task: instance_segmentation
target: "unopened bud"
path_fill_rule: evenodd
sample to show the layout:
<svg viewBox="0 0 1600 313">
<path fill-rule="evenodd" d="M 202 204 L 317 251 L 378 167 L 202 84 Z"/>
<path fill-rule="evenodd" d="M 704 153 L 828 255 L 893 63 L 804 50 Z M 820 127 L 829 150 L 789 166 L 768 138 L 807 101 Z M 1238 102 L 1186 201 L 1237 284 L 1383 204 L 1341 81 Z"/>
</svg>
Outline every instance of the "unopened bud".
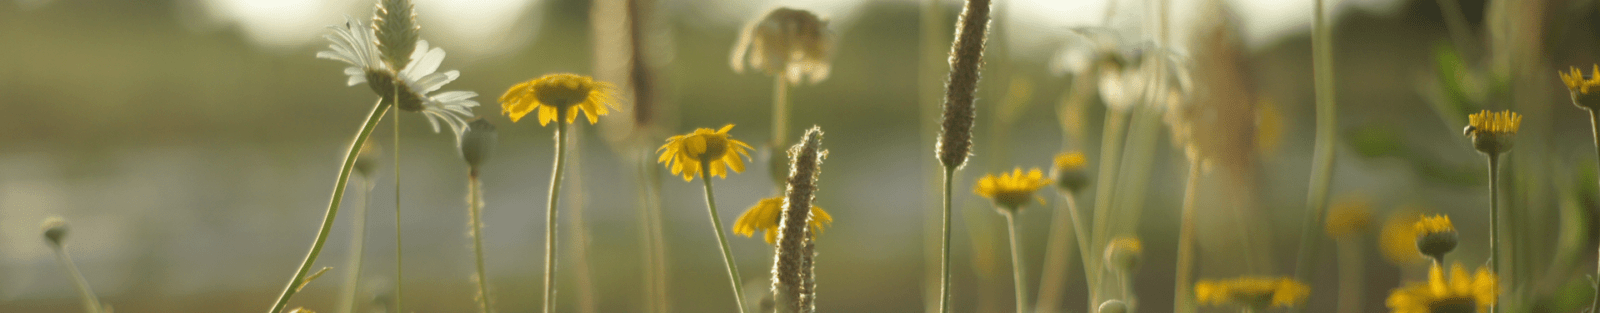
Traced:
<svg viewBox="0 0 1600 313">
<path fill-rule="evenodd" d="M 41 230 L 44 237 L 51 245 L 58 247 L 64 244 L 65 237 L 67 236 L 69 229 L 67 222 L 62 218 L 58 216 L 52 216 L 44 220 L 41 224 Z"/>
<path fill-rule="evenodd" d="M 480 118 L 471 122 L 467 130 L 461 134 L 459 142 L 462 157 L 470 167 L 475 168 L 479 167 L 492 153 L 497 141 L 497 132 L 493 124 L 482 118 Z"/>
</svg>

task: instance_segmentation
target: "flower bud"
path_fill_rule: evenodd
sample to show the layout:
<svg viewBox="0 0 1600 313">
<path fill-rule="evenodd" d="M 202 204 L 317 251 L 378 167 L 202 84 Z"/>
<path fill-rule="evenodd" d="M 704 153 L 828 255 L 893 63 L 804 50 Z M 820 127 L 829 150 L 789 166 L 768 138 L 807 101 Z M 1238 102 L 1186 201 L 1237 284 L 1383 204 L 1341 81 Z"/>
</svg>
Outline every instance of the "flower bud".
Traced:
<svg viewBox="0 0 1600 313">
<path fill-rule="evenodd" d="M 1055 156 L 1052 171 L 1052 175 L 1057 187 L 1067 191 L 1075 192 L 1080 191 L 1091 183 L 1087 171 L 1087 160 L 1083 153 L 1075 151 L 1061 153 Z"/>
<path fill-rule="evenodd" d="M 1136 269 L 1139 265 L 1142 259 L 1142 243 L 1138 238 L 1132 237 L 1121 237 L 1115 239 L 1108 244 L 1104 253 L 1105 261 L 1108 267 L 1113 270 L 1124 273 L 1129 273 Z"/>
<path fill-rule="evenodd" d="M 1437 260 L 1442 260 L 1443 256 L 1453 250 L 1459 242 L 1458 233 L 1447 216 L 1443 215 L 1430 216 L 1425 216 L 1415 224 L 1417 235 L 1417 246 L 1421 253 Z"/>
<path fill-rule="evenodd" d="M 1120 300 L 1108 300 L 1099 305 L 1098 309 L 1098 313 L 1125 313 L 1128 311 L 1128 307 L 1126 303 Z"/>
<path fill-rule="evenodd" d="M 43 236 L 49 244 L 55 247 L 59 247 L 63 245 L 69 230 L 67 222 L 62 218 L 58 216 L 53 216 L 45 219 L 41 224 L 41 229 Z"/>
<path fill-rule="evenodd" d="M 458 143 L 461 150 L 461 155 L 470 167 L 477 168 L 486 161 L 493 151 L 497 141 L 497 132 L 493 124 L 482 118 L 479 118 L 469 124 L 468 129 L 462 133 Z"/>
</svg>

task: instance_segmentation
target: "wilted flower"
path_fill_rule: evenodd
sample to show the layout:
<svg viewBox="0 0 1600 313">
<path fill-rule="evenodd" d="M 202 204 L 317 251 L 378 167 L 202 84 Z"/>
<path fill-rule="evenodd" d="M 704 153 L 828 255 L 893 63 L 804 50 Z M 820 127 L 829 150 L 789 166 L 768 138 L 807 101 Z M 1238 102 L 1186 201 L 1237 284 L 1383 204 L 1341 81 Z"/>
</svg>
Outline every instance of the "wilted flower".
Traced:
<svg viewBox="0 0 1600 313">
<path fill-rule="evenodd" d="M 834 45 L 833 35 L 827 28 L 827 21 L 808 11 L 781 7 L 771 10 L 761 18 L 752 22 L 744 28 L 732 54 L 731 64 L 736 73 L 744 70 L 747 58 L 750 67 L 761 70 L 768 75 L 784 75 L 787 81 L 798 83 L 804 78 L 812 84 L 827 78 L 831 68 L 830 60 Z"/>
</svg>

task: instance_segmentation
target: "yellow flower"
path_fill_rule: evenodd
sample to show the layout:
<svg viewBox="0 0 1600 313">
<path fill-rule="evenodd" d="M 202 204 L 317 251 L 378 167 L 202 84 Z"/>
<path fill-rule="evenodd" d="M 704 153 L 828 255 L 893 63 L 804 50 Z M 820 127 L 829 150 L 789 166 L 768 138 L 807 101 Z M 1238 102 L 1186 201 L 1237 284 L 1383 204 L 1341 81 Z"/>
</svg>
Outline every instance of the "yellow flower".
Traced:
<svg viewBox="0 0 1600 313">
<path fill-rule="evenodd" d="M 1227 280 L 1216 281 L 1210 280 L 1202 280 L 1196 283 L 1195 290 L 1197 299 L 1203 304 L 1210 305 L 1223 305 L 1228 304 L 1263 309 L 1270 306 L 1288 307 L 1297 305 L 1305 299 L 1310 293 L 1310 287 L 1291 278 L 1283 277 L 1246 276 Z"/>
<path fill-rule="evenodd" d="M 1564 73 L 1557 71 L 1560 77 L 1567 87 L 1574 104 L 1580 107 L 1593 110 L 1600 107 L 1600 98 L 1596 98 L 1600 94 L 1590 95 L 1590 87 L 1600 87 L 1600 77 L 1596 77 L 1600 70 L 1600 65 L 1595 65 L 1594 70 L 1586 77 L 1577 67 L 1570 67 L 1570 73 Z"/>
<path fill-rule="evenodd" d="M 1139 265 L 1142 257 L 1142 243 L 1137 237 L 1119 237 L 1114 239 L 1107 245 L 1104 256 L 1109 268 L 1125 272 L 1130 272 Z"/>
<path fill-rule="evenodd" d="M 708 176 L 726 177 L 727 170 L 731 169 L 736 173 L 744 171 L 745 166 L 740 156 L 749 157 L 747 152 L 753 148 L 745 143 L 731 138 L 727 133 L 735 125 L 729 124 L 716 131 L 706 128 L 700 128 L 689 134 L 670 137 L 657 151 L 660 155 L 657 163 L 664 163 L 674 175 L 681 175 L 686 181 L 690 181 L 696 176 L 701 174 L 702 167 L 706 167 L 710 172 Z"/>
<path fill-rule="evenodd" d="M 1414 209 L 1404 208 L 1388 216 L 1380 233 L 1380 247 L 1385 257 L 1392 263 L 1396 265 L 1407 265 L 1419 263 L 1425 260 L 1417 247 L 1416 240 L 1418 236 L 1415 225 L 1423 216 Z"/>
<path fill-rule="evenodd" d="M 541 77 L 514 85 L 500 98 L 504 115 L 508 114 L 514 123 L 529 113 L 538 110 L 538 118 L 542 126 L 561 117 L 565 118 L 567 123 L 572 123 L 581 109 L 591 124 L 597 123 L 598 116 L 609 114 L 608 107 L 615 107 L 615 86 L 609 83 L 595 80 L 587 76 L 565 73 L 545 75 Z"/>
<path fill-rule="evenodd" d="M 1089 179 L 1087 171 L 1087 160 L 1083 153 L 1078 151 L 1058 153 L 1054 158 L 1052 173 L 1053 179 L 1058 187 L 1070 191 L 1078 191 L 1085 187 L 1089 184 Z"/>
<path fill-rule="evenodd" d="M 765 241 L 770 244 L 775 244 L 777 237 L 784 199 L 783 195 L 759 200 L 757 204 L 753 206 L 739 216 L 734 225 L 733 233 L 751 238 L 756 231 L 763 232 Z M 810 212 L 812 216 L 810 223 L 812 236 L 820 234 L 825 226 L 832 223 L 832 217 L 820 207 L 813 205 Z"/>
<path fill-rule="evenodd" d="M 1044 178 L 1042 172 L 1036 168 L 1032 169 L 1024 175 L 1019 166 L 1011 173 L 1004 173 L 997 177 L 992 174 L 987 174 L 978 181 L 974 191 L 978 195 L 991 199 L 997 207 L 1014 211 L 1027 203 L 1030 198 L 1035 198 L 1043 204 L 1043 199 L 1034 196 L 1034 192 L 1043 187 L 1049 185 L 1050 181 Z"/>
<path fill-rule="evenodd" d="M 1325 229 L 1329 236 L 1337 238 L 1357 233 L 1365 229 L 1371 222 L 1371 213 L 1368 202 L 1362 198 L 1348 198 L 1335 203 L 1330 207 L 1325 224 Z"/>
<path fill-rule="evenodd" d="M 1430 266 L 1429 279 L 1426 283 L 1413 283 L 1404 288 L 1393 290 L 1387 300 L 1387 306 L 1397 313 L 1467 313 L 1484 311 L 1495 302 L 1498 289 L 1496 276 L 1487 269 L 1480 267 L 1472 276 L 1459 264 L 1452 264 L 1450 280 L 1446 281 L 1441 266 Z"/>
<path fill-rule="evenodd" d="M 1495 155 L 1507 151 L 1512 145 L 1512 136 L 1516 134 L 1519 128 L 1522 117 L 1517 113 L 1508 111 L 1494 112 L 1484 110 L 1479 113 L 1469 115 L 1469 124 L 1464 131 L 1464 135 L 1470 137 L 1476 149 L 1487 154 Z"/>
<path fill-rule="evenodd" d="M 1443 256 L 1453 250 L 1459 241 L 1457 232 L 1447 216 L 1443 215 L 1423 216 L 1414 226 L 1416 234 L 1416 245 L 1421 254 L 1432 257 L 1437 260 L 1442 260 Z"/>
</svg>

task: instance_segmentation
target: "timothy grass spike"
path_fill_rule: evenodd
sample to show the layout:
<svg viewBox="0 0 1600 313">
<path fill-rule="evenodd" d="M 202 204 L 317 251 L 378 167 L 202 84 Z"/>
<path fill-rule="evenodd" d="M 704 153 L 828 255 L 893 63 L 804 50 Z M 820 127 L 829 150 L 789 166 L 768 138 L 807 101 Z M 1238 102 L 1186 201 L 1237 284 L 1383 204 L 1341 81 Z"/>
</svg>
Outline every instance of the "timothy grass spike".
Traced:
<svg viewBox="0 0 1600 313">
<path fill-rule="evenodd" d="M 815 218 L 811 209 L 817 187 L 816 183 L 822 162 L 828 151 L 820 149 L 823 132 L 815 125 L 803 135 L 800 143 L 792 147 L 788 153 L 791 159 L 785 198 L 779 227 L 772 274 L 774 299 L 779 312 L 814 312 L 814 300 L 815 296 L 813 271 L 814 245 L 810 225 Z"/>
</svg>

